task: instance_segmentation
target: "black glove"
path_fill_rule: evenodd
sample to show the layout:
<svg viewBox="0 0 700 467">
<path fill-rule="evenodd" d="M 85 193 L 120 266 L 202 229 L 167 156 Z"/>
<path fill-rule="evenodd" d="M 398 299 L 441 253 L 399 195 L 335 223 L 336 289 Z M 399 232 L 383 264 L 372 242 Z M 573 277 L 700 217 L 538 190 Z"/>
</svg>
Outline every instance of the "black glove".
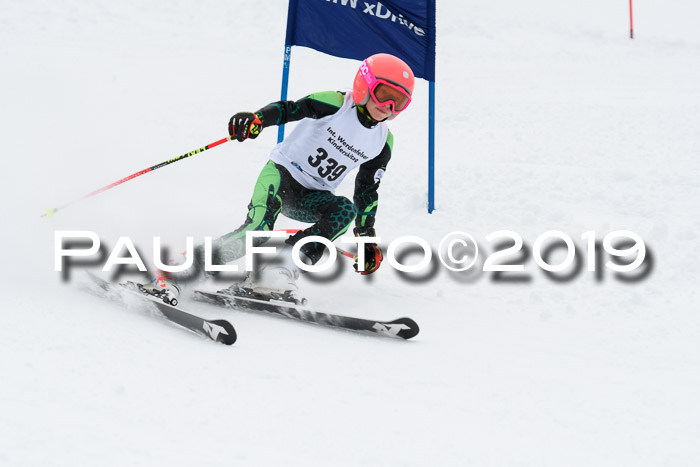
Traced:
<svg viewBox="0 0 700 467">
<path fill-rule="evenodd" d="M 355 260 L 354 269 L 361 274 L 364 275 L 370 274 L 376 271 L 379 267 L 383 258 L 382 250 L 376 243 L 368 243 L 364 245 L 364 271 L 359 271 L 358 262 L 358 256 L 355 256 Z M 360 237 L 377 237 L 374 228 L 355 228 L 354 231 L 355 236 Z"/>
<path fill-rule="evenodd" d="M 259 114 L 248 112 L 239 112 L 232 116 L 229 122 L 228 129 L 230 136 L 240 142 L 241 142 L 249 138 L 253 139 L 257 137 L 263 129 L 261 115 Z"/>
</svg>

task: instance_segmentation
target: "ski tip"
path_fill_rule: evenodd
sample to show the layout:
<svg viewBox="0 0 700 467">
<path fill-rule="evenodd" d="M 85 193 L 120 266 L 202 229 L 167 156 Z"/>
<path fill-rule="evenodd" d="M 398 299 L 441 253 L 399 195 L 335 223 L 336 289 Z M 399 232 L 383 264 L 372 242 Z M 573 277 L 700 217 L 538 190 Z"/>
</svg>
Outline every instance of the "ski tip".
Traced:
<svg viewBox="0 0 700 467">
<path fill-rule="evenodd" d="M 419 332 L 419 326 L 415 321 L 410 318 L 400 318 L 387 323 L 401 328 L 396 334 L 396 336 L 407 340 L 412 338 L 416 336 Z"/>
<path fill-rule="evenodd" d="M 215 338 L 210 330 L 205 329 L 209 334 L 210 337 L 214 338 L 215 341 L 222 343 L 226 345 L 231 345 L 235 343 L 237 339 L 237 334 L 233 325 L 229 322 L 225 320 L 211 320 L 207 322 L 220 327 L 224 330 L 218 329 Z M 213 328 L 211 325 L 209 328 Z"/>
<path fill-rule="evenodd" d="M 111 285 L 109 282 L 101 278 L 90 271 L 86 269 L 84 271 L 86 275 L 89 279 L 91 281 L 102 289 L 106 291 L 110 289 Z"/>
</svg>

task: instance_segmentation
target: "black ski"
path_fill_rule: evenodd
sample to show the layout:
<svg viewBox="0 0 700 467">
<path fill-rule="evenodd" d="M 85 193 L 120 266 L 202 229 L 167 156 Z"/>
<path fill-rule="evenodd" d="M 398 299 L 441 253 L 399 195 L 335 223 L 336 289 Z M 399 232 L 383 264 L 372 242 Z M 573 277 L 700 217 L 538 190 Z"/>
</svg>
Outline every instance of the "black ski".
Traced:
<svg viewBox="0 0 700 467">
<path fill-rule="evenodd" d="M 416 322 L 409 318 L 401 318 L 387 322 L 364 319 L 314 311 L 302 308 L 292 303 L 237 296 L 229 293 L 195 290 L 195 297 L 202 300 L 218 305 L 246 311 L 263 311 L 301 321 L 332 327 L 355 331 L 366 332 L 405 339 L 410 339 L 418 334 L 419 328 Z"/>
<path fill-rule="evenodd" d="M 104 280 L 86 270 L 88 277 L 102 289 L 106 291 L 115 291 L 118 293 L 127 293 L 131 295 L 137 296 L 154 304 L 166 319 L 197 334 L 202 335 L 217 342 L 227 345 L 231 345 L 237 340 L 237 335 L 233 326 L 227 320 L 208 320 L 189 313 L 176 306 L 165 303 L 161 300 L 121 284 L 114 284 Z"/>
</svg>

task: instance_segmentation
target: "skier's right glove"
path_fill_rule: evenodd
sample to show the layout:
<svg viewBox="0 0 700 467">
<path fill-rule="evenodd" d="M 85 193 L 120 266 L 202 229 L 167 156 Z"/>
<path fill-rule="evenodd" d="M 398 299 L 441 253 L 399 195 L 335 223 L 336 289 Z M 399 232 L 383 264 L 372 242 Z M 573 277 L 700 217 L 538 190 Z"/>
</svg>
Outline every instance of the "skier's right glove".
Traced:
<svg viewBox="0 0 700 467">
<path fill-rule="evenodd" d="M 355 260 L 354 269 L 361 274 L 364 275 L 370 274 L 376 271 L 379 267 L 383 258 L 382 250 L 376 243 L 368 243 L 364 245 L 364 271 L 359 271 L 358 262 L 358 256 L 355 256 Z M 354 231 L 355 236 L 360 237 L 377 237 L 374 228 L 355 228 Z"/>
<path fill-rule="evenodd" d="M 262 120 L 262 115 L 258 113 L 244 112 L 239 112 L 232 116 L 229 122 L 228 129 L 230 136 L 240 142 L 241 142 L 249 138 L 253 139 L 257 137 L 263 129 Z"/>
</svg>

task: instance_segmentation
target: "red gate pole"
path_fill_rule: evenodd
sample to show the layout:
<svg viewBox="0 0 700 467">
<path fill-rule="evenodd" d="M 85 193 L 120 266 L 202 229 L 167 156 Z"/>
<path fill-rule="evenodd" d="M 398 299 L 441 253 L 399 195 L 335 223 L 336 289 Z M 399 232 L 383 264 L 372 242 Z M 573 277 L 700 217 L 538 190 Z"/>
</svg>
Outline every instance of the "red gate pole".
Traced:
<svg viewBox="0 0 700 467">
<path fill-rule="evenodd" d="M 630 23 L 630 39 L 633 39 L 634 37 L 633 26 L 633 15 L 632 0 L 629 0 Z"/>
</svg>

